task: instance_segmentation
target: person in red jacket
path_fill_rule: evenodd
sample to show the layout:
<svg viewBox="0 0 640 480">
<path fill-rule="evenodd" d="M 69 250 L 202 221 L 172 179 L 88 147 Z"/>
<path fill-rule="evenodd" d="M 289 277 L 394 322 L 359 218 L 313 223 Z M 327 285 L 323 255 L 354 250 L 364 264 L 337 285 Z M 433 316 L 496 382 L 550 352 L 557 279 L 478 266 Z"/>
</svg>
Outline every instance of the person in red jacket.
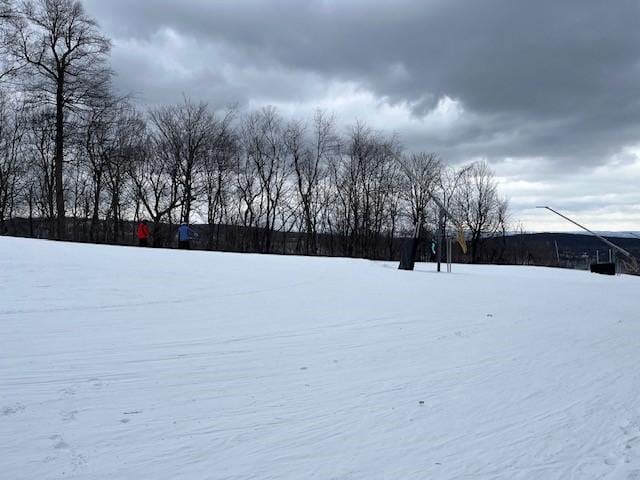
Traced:
<svg viewBox="0 0 640 480">
<path fill-rule="evenodd" d="M 138 225 L 137 234 L 139 242 L 139 246 L 144 247 L 148 246 L 148 240 L 150 233 L 149 227 L 148 226 L 146 220 L 142 220 Z"/>
</svg>

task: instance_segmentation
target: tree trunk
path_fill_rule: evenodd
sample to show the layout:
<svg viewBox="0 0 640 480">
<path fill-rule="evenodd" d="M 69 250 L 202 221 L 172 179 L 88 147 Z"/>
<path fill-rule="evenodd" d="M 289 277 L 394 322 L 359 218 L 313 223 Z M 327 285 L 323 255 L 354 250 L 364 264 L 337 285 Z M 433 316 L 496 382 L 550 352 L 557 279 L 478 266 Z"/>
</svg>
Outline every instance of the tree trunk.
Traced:
<svg viewBox="0 0 640 480">
<path fill-rule="evenodd" d="M 66 236 L 65 207 L 64 200 L 63 168 L 64 154 L 64 75 L 61 73 L 58 79 L 56 98 L 56 123 L 55 146 L 55 174 L 56 196 L 57 220 L 57 227 L 56 238 L 59 240 L 64 240 Z"/>
<path fill-rule="evenodd" d="M 472 243 L 471 247 L 472 253 L 472 263 L 474 264 L 478 263 L 479 257 L 479 246 L 480 238 L 474 234 L 472 237 Z"/>
<path fill-rule="evenodd" d="M 34 187 L 30 186 L 29 193 L 28 201 L 29 221 L 29 227 L 30 237 L 34 237 L 33 213 L 34 208 L 33 207 L 33 188 Z"/>
<path fill-rule="evenodd" d="M 91 220 L 89 233 L 90 241 L 95 243 L 96 239 L 96 232 L 98 228 L 99 220 L 99 210 L 101 194 L 102 187 L 101 182 L 101 174 L 97 174 L 95 179 L 94 196 L 94 202 Z"/>
</svg>

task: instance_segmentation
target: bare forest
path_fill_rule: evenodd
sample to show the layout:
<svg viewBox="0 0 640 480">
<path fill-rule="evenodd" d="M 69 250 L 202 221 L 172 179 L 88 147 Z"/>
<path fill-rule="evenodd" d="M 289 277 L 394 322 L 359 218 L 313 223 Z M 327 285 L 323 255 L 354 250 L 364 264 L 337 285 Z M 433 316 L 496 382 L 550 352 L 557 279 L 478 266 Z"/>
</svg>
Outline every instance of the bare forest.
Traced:
<svg viewBox="0 0 640 480">
<path fill-rule="evenodd" d="M 423 257 L 432 255 L 431 240 L 456 232 L 455 222 L 463 225 L 470 253 L 455 252 L 459 261 L 511 261 L 501 253 L 483 251 L 484 239 L 505 236 L 508 230 L 508 202 L 499 195 L 497 180 L 486 162 L 451 166 L 435 152 L 407 152 L 401 143 L 402 133 L 381 132 L 355 121 L 347 128 L 328 112 L 318 111 L 310 118 L 291 120 L 269 106 L 252 112 L 234 105 L 219 107 L 185 96 L 177 103 L 143 108 L 127 95 L 113 90 L 109 59 L 111 44 L 96 21 L 87 15 L 80 2 L 72 0 L 0 1 L 0 234 L 64 240 L 122 244 L 134 244 L 134 225 L 143 218 L 149 222 L 153 247 L 174 247 L 176 224 L 189 222 L 198 233 L 196 248 L 248 252 L 348 256 L 377 259 L 397 259 L 403 238 L 419 236 Z M 444 215 L 433 200 L 435 195 L 449 212 Z"/>
</svg>

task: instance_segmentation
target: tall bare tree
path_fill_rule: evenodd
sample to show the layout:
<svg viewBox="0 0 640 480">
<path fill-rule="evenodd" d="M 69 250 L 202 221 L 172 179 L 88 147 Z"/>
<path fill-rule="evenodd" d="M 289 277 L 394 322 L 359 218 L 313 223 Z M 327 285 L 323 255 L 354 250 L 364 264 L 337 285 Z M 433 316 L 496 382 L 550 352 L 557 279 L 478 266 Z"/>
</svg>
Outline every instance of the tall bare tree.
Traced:
<svg viewBox="0 0 640 480">
<path fill-rule="evenodd" d="M 383 232 L 389 225 L 385 217 L 390 211 L 398 212 L 395 208 L 389 209 L 388 201 L 396 198 L 394 184 L 397 180 L 398 168 L 396 158 L 398 147 L 393 137 L 387 138 L 382 133 L 374 131 L 365 125 L 358 123 L 349 130 L 347 138 L 343 140 L 344 151 L 331 162 L 330 169 L 334 193 L 332 220 L 335 230 L 343 241 L 344 253 L 349 256 L 363 256 L 371 258 L 379 257 L 383 249 L 381 242 Z"/>
<path fill-rule="evenodd" d="M 204 186 L 200 178 L 207 157 L 211 152 L 211 146 L 217 136 L 222 134 L 220 125 L 206 103 L 194 103 L 186 97 L 182 104 L 162 107 L 151 111 L 150 115 L 155 134 L 158 138 L 165 145 L 177 171 L 182 199 L 180 203 L 182 211 L 180 221 L 189 223 L 194 204 L 199 198 Z"/>
<path fill-rule="evenodd" d="M 257 183 L 246 184 L 257 187 L 257 200 L 259 201 L 257 213 L 262 231 L 260 246 L 261 251 L 267 253 L 272 251 L 273 235 L 274 231 L 280 229 L 283 225 L 277 223 L 278 214 L 291 172 L 291 163 L 287 151 L 284 136 L 284 131 L 282 119 L 274 108 L 266 108 L 248 116 L 243 124 L 241 137 L 244 155 L 252 165 L 251 172 L 257 176 Z"/>
<path fill-rule="evenodd" d="M 227 125 L 216 135 L 216 139 L 211 145 L 209 154 L 207 156 L 204 171 L 204 180 L 207 203 L 207 218 L 209 226 L 208 238 L 209 248 L 220 247 L 220 225 L 233 219 L 229 217 L 233 183 L 233 164 L 238 152 L 238 142 L 234 131 Z"/>
<path fill-rule="evenodd" d="M 320 111 L 314 115 L 312 131 L 309 139 L 305 128 L 299 123 L 293 123 L 285 130 L 285 141 L 288 154 L 292 157 L 294 174 L 295 190 L 298 198 L 300 230 L 304 232 L 304 250 L 306 254 L 317 253 L 317 242 L 318 224 L 323 206 L 321 191 L 321 183 L 328 173 L 329 158 L 339 152 L 339 142 L 334 130 L 334 119 Z"/>
<path fill-rule="evenodd" d="M 426 209 L 430 202 L 441 171 L 442 165 L 436 154 L 420 152 L 400 157 L 400 168 L 402 177 L 401 182 L 401 188 L 402 194 L 407 205 L 412 223 L 417 230 L 421 228 L 426 219 Z"/>
<path fill-rule="evenodd" d="M 128 174 L 131 170 L 130 166 L 136 159 L 143 146 L 146 129 L 146 124 L 141 114 L 126 103 L 119 102 L 116 107 L 116 116 L 112 126 L 112 141 L 111 148 L 107 150 L 106 163 L 106 190 L 109 195 L 109 203 L 108 214 L 112 220 L 111 227 L 111 232 L 114 243 L 121 240 L 124 233 L 122 226 L 126 213 L 132 209 L 126 206 L 133 204 L 135 196 L 126 194 L 130 192 L 127 183 L 130 178 Z"/>
<path fill-rule="evenodd" d="M 260 214 L 259 207 L 260 204 L 259 199 L 261 193 L 257 170 L 255 164 L 252 160 L 246 153 L 246 141 L 243 137 L 241 140 L 241 152 L 236 153 L 234 164 L 234 201 L 238 225 L 243 227 L 244 233 L 239 240 L 238 244 L 241 251 L 246 251 L 251 248 L 257 248 L 257 240 L 253 238 L 256 234 L 254 232 L 259 223 L 259 218 Z"/>
<path fill-rule="evenodd" d="M 133 196 L 138 204 L 142 205 L 142 209 L 153 222 L 152 231 L 154 246 L 164 246 L 167 239 L 161 232 L 162 221 L 170 218 L 175 209 L 180 207 L 181 197 L 179 193 L 179 185 L 175 165 L 171 156 L 167 153 L 169 146 L 150 135 L 144 135 L 141 144 L 129 165 L 129 175 L 133 192 Z"/>
<path fill-rule="evenodd" d="M 52 238 L 55 234 L 55 167 L 54 163 L 55 153 L 55 133 L 54 122 L 55 112 L 47 108 L 31 112 L 29 120 L 27 153 L 28 157 L 29 169 L 32 175 L 30 179 L 31 186 L 30 190 L 31 194 L 30 201 L 34 203 L 36 214 L 45 219 L 48 229 L 48 237 Z"/>
<path fill-rule="evenodd" d="M 57 238 L 62 239 L 66 237 L 65 212 L 64 175 L 66 117 L 75 109 L 85 104 L 96 95 L 103 95 L 110 82 L 111 72 L 106 63 L 110 48 L 110 41 L 100 33 L 97 23 L 85 13 L 81 3 L 76 0 L 27 0 L 20 3 L 9 20 L 9 43 L 7 47 L 10 61 L 18 65 L 23 76 L 22 81 L 29 96 L 40 102 L 47 102 L 55 106 L 55 173 L 57 228 Z"/>
<path fill-rule="evenodd" d="M 17 206 L 16 202 L 20 194 L 20 186 L 24 179 L 25 165 L 23 151 L 23 142 L 26 132 L 26 118 L 24 106 L 10 98 L 0 90 L 0 233 L 6 233 L 5 219 L 11 217 Z"/>
<path fill-rule="evenodd" d="M 471 246 L 472 260 L 475 264 L 480 258 L 481 239 L 485 236 L 492 236 L 505 224 L 507 215 L 507 202 L 498 195 L 498 188 L 494 173 L 485 161 L 473 163 L 463 176 L 458 195 L 458 211 L 471 234 Z"/>
<path fill-rule="evenodd" d="M 82 144 L 85 161 L 85 168 L 88 176 L 91 180 L 91 219 L 89 231 L 89 237 L 92 241 L 96 240 L 105 187 L 105 179 L 109 158 L 115 144 L 114 132 L 117 119 L 117 104 L 111 101 L 97 103 L 85 112 L 83 123 Z"/>
<path fill-rule="evenodd" d="M 447 164 L 442 164 L 436 182 L 434 192 L 444 207 L 443 211 L 438 204 L 433 203 L 430 208 L 431 216 L 431 223 L 435 226 L 439 236 L 440 254 L 442 253 L 443 247 L 446 243 L 447 232 L 450 225 L 460 222 L 464 222 L 458 209 L 460 203 L 457 201 L 460 190 L 468 172 L 474 164 L 457 167 Z M 455 215 L 457 220 L 451 219 L 447 212 Z"/>
</svg>

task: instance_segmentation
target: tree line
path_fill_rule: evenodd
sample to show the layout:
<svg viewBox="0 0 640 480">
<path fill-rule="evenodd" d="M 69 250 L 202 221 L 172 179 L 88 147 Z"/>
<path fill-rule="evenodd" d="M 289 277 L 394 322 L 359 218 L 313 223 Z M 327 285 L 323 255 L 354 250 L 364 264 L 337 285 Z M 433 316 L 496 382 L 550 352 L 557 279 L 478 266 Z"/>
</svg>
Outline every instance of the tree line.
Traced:
<svg viewBox="0 0 640 480">
<path fill-rule="evenodd" d="M 507 232 L 507 202 L 499 195 L 496 177 L 484 161 L 458 167 L 445 163 L 435 152 L 406 152 L 396 137 L 358 122 L 347 128 L 338 128 L 332 114 L 318 110 L 312 118 L 294 121 L 283 118 L 272 106 L 245 113 L 234 106 L 221 110 L 185 97 L 179 103 L 140 110 L 131 99 L 117 95 L 112 88 L 113 73 L 109 65 L 110 42 L 77 0 L 0 0 L 1 41 L 0 46 L 0 234 L 16 233 L 19 225 L 28 225 L 29 236 L 125 244 L 132 235 L 131 223 L 144 218 L 150 222 L 154 247 L 171 246 L 173 226 L 181 222 L 202 224 L 202 248 L 270 253 L 274 252 L 378 258 L 397 257 L 398 238 L 415 235 L 426 237 L 453 228 L 452 219 L 442 214 L 431 198 L 436 195 L 465 228 L 473 261 L 482 260 L 482 239 Z"/>
</svg>

